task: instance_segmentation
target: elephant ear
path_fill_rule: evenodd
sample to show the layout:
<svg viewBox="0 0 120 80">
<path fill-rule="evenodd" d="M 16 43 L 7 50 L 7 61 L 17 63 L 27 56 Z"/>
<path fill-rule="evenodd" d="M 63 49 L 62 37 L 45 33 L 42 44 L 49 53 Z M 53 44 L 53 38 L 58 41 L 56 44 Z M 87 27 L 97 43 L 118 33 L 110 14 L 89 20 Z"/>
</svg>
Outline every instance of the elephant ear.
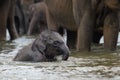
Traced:
<svg viewBox="0 0 120 80">
<path fill-rule="evenodd" d="M 46 49 L 46 43 L 47 39 L 43 36 L 39 36 L 33 43 L 31 48 L 32 48 L 33 51 L 38 51 L 43 54 L 45 49 Z"/>
</svg>

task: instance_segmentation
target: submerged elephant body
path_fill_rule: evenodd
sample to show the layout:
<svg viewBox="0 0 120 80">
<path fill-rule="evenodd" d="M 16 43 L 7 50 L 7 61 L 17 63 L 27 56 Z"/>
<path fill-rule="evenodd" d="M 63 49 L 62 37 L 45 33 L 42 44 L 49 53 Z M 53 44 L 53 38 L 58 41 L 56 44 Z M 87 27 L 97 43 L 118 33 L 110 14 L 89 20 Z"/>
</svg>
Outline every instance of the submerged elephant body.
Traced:
<svg viewBox="0 0 120 80">
<path fill-rule="evenodd" d="M 53 31 L 52 31 L 47 30 L 43 31 L 40 35 L 33 43 L 28 45 L 29 46 L 22 47 L 24 48 L 20 50 L 14 59 L 16 61 L 31 61 L 35 62 L 50 61 L 55 61 L 57 56 L 62 55 L 62 60 L 67 60 L 69 56 L 69 50 L 63 39 L 58 33 Z"/>
<path fill-rule="evenodd" d="M 118 29 L 119 25 L 118 18 L 118 12 L 120 9 L 120 1 L 118 0 L 68 0 L 44 0 L 44 1 L 48 7 L 46 12 L 47 14 L 47 20 L 48 28 L 52 30 L 58 31 L 61 25 L 64 29 L 65 28 L 72 31 L 77 31 L 77 44 L 76 46 L 78 51 L 90 51 L 90 48 L 93 34 L 94 30 L 95 30 L 100 27 L 103 27 L 103 29 L 100 34 L 104 34 L 104 46 L 106 50 L 115 50 L 116 48 L 117 41 L 118 35 Z"/>
<path fill-rule="evenodd" d="M 31 50 L 32 44 L 28 44 L 30 45 L 24 47 L 23 49 L 19 51 L 17 55 L 14 59 L 16 61 L 32 61 L 36 62 L 41 61 L 47 61 L 47 58 L 43 55 L 37 51 L 33 51 L 32 48 Z"/>
</svg>

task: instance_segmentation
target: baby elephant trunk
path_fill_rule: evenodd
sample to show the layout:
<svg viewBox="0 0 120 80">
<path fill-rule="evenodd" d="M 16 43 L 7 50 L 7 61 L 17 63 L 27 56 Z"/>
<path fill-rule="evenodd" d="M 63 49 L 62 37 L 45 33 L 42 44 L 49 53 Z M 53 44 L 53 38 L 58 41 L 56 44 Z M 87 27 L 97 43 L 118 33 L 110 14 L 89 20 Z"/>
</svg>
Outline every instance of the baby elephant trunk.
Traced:
<svg viewBox="0 0 120 80">
<path fill-rule="evenodd" d="M 62 55 L 62 60 L 67 60 L 69 56 L 70 52 L 69 48 L 65 45 L 63 45 L 62 47 L 61 45 Z"/>
</svg>

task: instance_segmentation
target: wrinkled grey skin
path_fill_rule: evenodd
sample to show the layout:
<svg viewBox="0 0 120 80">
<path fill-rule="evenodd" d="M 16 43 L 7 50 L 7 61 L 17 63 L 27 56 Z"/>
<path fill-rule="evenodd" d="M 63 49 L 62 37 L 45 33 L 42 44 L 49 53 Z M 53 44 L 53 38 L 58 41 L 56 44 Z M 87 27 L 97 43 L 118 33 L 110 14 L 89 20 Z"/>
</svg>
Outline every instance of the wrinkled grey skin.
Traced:
<svg viewBox="0 0 120 80">
<path fill-rule="evenodd" d="M 28 30 L 27 35 L 32 35 L 33 34 L 40 33 L 46 29 L 47 29 L 46 15 L 46 7 L 45 3 L 41 2 L 37 3 L 36 3 L 29 6 L 31 18 L 29 25 L 29 26 Z"/>
<path fill-rule="evenodd" d="M 69 56 L 70 51 L 69 50 L 69 49 L 66 44 L 63 38 L 56 32 L 48 30 L 44 30 L 46 31 L 43 31 L 40 35 L 33 43 L 28 45 L 29 46 L 26 46 L 18 52 L 18 53 L 14 59 L 14 61 L 31 61 L 36 62 L 49 61 L 53 61 L 57 60 L 56 57 L 60 55 L 62 55 L 62 60 L 67 60 Z"/>
<path fill-rule="evenodd" d="M 91 49 L 92 37 L 93 37 L 95 33 L 93 33 L 96 28 L 102 27 L 104 29 L 100 32 L 104 35 L 104 49 L 107 51 L 112 51 L 116 50 L 117 40 L 118 36 L 119 24 L 118 16 L 118 12 L 120 9 L 120 0 L 44 0 L 44 1 L 47 5 L 46 13 L 48 29 L 56 31 L 58 31 L 60 27 L 65 28 L 68 30 L 72 31 L 76 31 L 77 32 L 76 49 L 77 51 L 82 52 L 90 51 Z"/>
</svg>

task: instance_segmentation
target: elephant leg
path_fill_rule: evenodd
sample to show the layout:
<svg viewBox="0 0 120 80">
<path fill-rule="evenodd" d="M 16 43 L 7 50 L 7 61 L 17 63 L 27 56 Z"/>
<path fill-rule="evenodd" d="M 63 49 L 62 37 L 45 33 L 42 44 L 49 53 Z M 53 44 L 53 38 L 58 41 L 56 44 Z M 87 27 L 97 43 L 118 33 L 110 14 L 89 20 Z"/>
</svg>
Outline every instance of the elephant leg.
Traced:
<svg viewBox="0 0 120 80">
<path fill-rule="evenodd" d="M 7 18 L 7 13 L 3 12 L 1 12 L 0 15 L 0 41 L 5 40 L 6 40 L 6 30 Z M 0 11 L 1 11 L 1 10 L 0 9 Z"/>
<path fill-rule="evenodd" d="M 22 7 L 20 0 L 18 0 L 16 1 L 15 10 L 15 23 L 17 30 L 18 34 L 20 35 L 25 34 L 27 29 L 26 28 L 27 25 L 25 24 L 28 23 L 24 20 L 28 18 L 26 17 L 25 17 Z"/>
<path fill-rule="evenodd" d="M 28 35 L 30 35 L 34 33 L 36 31 L 33 31 L 37 29 L 38 28 L 36 27 L 40 25 L 40 29 L 39 32 L 40 34 L 43 30 L 47 29 L 47 25 L 46 20 L 45 13 L 39 12 L 41 13 L 35 13 L 33 16 L 33 17 L 30 22 L 29 28 L 27 34 Z"/>
<path fill-rule="evenodd" d="M 92 0 L 72 0 L 73 2 L 73 12 L 76 24 L 78 25 L 77 36 L 77 43 L 76 48 L 77 46 L 77 51 L 83 52 L 90 51 L 90 48 L 92 40 L 93 26 L 94 28 L 93 24 L 94 26 L 94 20 L 95 18 L 94 15 L 95 17 L 94 13 L 95 13 L 92 8 L 91 1 Z"/>
<path fill-rule="evenodd" d="M 27 34 L 27 35 L 31 35 L 33 32 L 34 27 L 36 27 L 38 22 L 39 17 L 38 19 L 34 13 L 33 17 L 30 22 L 29 27 Z"/>
<path fill-rule="evenodd" d="M 104 34 L 104 46 L 105 50 L 109 51 L 113 51 L 116 50 L 117 41 L 118 37 L 119 26 L 119 22 L 118 17 L 116 13 L 112 13 L 108 15 L 105 20 L 104 25 L 104 30 L 103 28 L 104 32 L 103 30 Z"/>
<path fill-rule="evenodd" d="M 40 21 L 39 19 L 40 23 L 39 21 L 40 28 L 39 33 L 40 33 L 45 30 L 48 29 L 47 24 L 46 14 L 45 10 L 41 10 L 43 11 L 40 11 Z"/>
<path fill-rule="evenodd" d="M 93 22 L 94 18 L 93 18 L 91 13 L 90 12 L 86 12 L 83 17 L 80 23 L 80 24 L 77 34 L 77 51 L 84 52 L 89 51 L 91 50 L 90 46 L 91 47 L 92 38 L 93 30 Z M 92 21 L 92 19 L 93 19 L 93 20 Z"/>
<path fill-rule="evenodd" d="M 8 13 L 10 2 L 10 0 L 8 0 L 8 2 L 5 1 L 7 0 L 3 1 L 2 5 L 0 7 L 0 41 L 6 40 L 6 27 L 7 21 Z"/>
<path fill-rule="evenodd" d="M 48 29 L 55 31 L 59 31 L 59 27 L 56 22 L 52 15 L 51 14 L 48 10 L 47 8 L 46 12 L 46 16 L 47 20 Z"/>
<path fill-rule="evenodd" d="M 14 18 L 14 14 L 15 4 L 15 0 L 12 0 L 11 3 L 9 10 L 7 23 L 7 27 L 10 35 L 10 39 L 12 40 L 18 37 L 18 34 L 15 27 Z"/>
</svg>

